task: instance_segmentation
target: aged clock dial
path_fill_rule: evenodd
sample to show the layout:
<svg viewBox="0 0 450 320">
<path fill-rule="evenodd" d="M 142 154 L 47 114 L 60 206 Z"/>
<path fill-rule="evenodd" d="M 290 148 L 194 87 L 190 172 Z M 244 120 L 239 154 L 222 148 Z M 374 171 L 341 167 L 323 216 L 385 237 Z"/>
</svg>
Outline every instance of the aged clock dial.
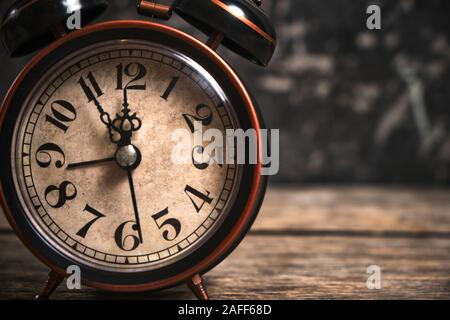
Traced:
<svg viewBox="0 0 450 320">
<path fill-rule="evenodd" d="M 213 128 L 222 131 L 240 126 L 227 98 L 215 80 L 199 65 L 187 57 L 162 46 L 136 40 L 116 40 L 103 42 L 75 51 L 50 69 L 35 85 L 27 99 L 15 127 L 12 166 L 15 185 L 27 217 L 47 242 L 74 261 L 100 269 L 124 272 L 154 269 L 171 263 L 194 251 L 218 229 L 229 212 L 241 174 L 241 166 L 191 163 L 176 164 L 171 159 L 174 146 L 180 141 L 173 140 L 173 132 L 181 127 L 192 133 L 194 120 L 200 121 L 205 129 Z"/>
</svg>

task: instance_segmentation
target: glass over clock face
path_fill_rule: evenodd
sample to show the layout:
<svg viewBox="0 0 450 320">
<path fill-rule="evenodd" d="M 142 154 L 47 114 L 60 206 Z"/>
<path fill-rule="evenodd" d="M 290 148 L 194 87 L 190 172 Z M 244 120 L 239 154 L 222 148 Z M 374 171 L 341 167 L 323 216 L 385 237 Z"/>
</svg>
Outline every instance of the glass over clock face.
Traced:
<svg viewBox="0 0 450 320">
<path fill-rule="evenodd" d="M 198 64 L 187 57 L 162 46 L 136 40 L 119 40 L 99 43 L 72 53 L 50 69 L 31 90 L 15 126 L 12 166 L 16 191 L 29 221 L 48 244 L 74 261 L 100 269 L 124 272 L 155 269 L 178 261 L 195 250 L 220 228 L 234 200 L 242 169 L 235 165 L 189 162 L 182 164 L 171 161 L 175 145 L 179 143 L 173 136 L 175 129 L 185 129 L 193 135 L 195 119 L 201 122 L 204 130 L 214 128 L 225 134 L 225 130 L 240 126 L 226 97 L 217 82 Z M 200 146 L 192 150 L 193 156 L 203 150 Z"/>
</svg>

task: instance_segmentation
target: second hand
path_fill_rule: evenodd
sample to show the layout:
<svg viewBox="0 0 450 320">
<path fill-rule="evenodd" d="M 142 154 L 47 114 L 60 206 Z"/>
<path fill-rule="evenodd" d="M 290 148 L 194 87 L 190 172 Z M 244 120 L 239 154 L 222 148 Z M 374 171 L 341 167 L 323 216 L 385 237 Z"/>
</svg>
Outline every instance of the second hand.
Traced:
<svg viewBox="0 0 450 320">
<path fill-rule="evenodd" d="M 140 242 L 142 245 L 143 241 L 142 232 L 140 222 L 138 209 L 135 192 L 133 179 L 132 174 L 132 170 L 128 168 L 127 172 L 130 189 L 132 200 L 135 216 L 138 234 L 139 236 Z"/>
</svg>

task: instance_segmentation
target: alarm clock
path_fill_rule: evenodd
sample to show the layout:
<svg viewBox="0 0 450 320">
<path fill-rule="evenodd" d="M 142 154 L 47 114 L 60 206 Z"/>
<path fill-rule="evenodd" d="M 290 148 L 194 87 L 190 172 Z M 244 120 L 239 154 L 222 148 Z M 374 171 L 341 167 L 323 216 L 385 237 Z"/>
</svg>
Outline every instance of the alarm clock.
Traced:
<svg viewBox="0 0 450 320">
<path fill-rule="evenodd" d="M 104 290 L 124 292 L 150 291 L 186 283 L 200 300 L 208 297 L 202 276 L 229 255 L 247 233 L 262 204 L 268 178 L 262 172 L 262 136 L 263 121 L 255 101 L 233 69 L 215 50 L 221 44 L 254 63 L 264 66 L 268 64 L 275 50 L 276 40 L 274 28 L 259 6 L 259 1 L 237 0 L 175 0 L 171 7 L 143 0 L 137 4 L 138 12 L 144 16 L 168 20 L 173 12 L 209 36 L 206 44 L 177 29 L 159 23 L 143 21 L 116 21 L 88 24 L 108 7 L 106 0 L 19 0 L 6 12 L 1 28 L 1 40 L 12 58 L 40 50 L 22 70 L 4 99 L 0 115 L 1 180 L 0 201 L 7 219 L 26 247 L 50 269 L 48 281 L 36 298 L 47 299 L 67 275 L 69 266 L 78 266 L 83 284 Z M 194 121 L 200 123 L 203 130 L 212 129 L 224 133 L 228 130 L 255 130 L 258 155 L 256 163 L 174 163 L 170 157 L 175 144 L 172 133 L 181 127 L 194 133 Z M 68 31 L 66 20 L 79 9 L 83 28 Z M 192 154 L 202 152 L 202 145 L 192 148 Z"/>
</svg>

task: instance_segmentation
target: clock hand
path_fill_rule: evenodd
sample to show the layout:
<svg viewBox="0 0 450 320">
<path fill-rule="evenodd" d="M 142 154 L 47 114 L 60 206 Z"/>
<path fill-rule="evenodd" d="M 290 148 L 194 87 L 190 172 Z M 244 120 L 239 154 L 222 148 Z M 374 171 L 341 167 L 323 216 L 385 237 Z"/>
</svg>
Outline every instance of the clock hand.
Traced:
<svg viewBox="0 0 450 320">
<path fill-rule="evenodd" d="M 127 93 L 127 89 L 124 89 L 124 100 L 121 112 L 117 114 L 110 127 L 110 131 L 111 141 L 119 146 L 131 145 L 131 139 L 133 132 L 138 131 L 142 127 L 142 123 L 141 119 L 137 115 L 137 113 L 131 113 L 131 110 L 129 108 Z M 120 136 L 118 140 L 114 136 L 113 131 L 117 132 Z"/>
<path fill-rule="evenodd" d="M 103 108 L 97 98 L 103 95 L 103 93 L 95 79 L 91 73 L 88 73 L 87 79 L 90 83 L 90 87 L 87 83 L 83 77 L 80 78 L 79 83 L 87 98 L 89 103 L 93 101 L 100 115 L 100 119 L 106 126 L 108 129 L 111 125 L 111 120 L 109 115 Z"/>
<path fill-rule="evenodd" d="M 111 119 L 109 114 L 105 111 L 104 110 L 99 102 L 96 98 L 93 99 L 95 106 L 96 104 L 97 109 L 100 114 L 100 118 L 103 124 L 104 123 L 108 129 L 111 127 Z"/>
<path fill-rule="evenodd" d="M 132 170 L 131 168 L 127 170 L 128 178 L 130 189 L 133 206 L 134 211 L 135 215 L 136 224 L 133 227 L 133 229 L 138 231 L 138 234 L 141 245 L 143 242 L 142 231 L 140 222 L 138 209 L 135 192 L 133 178 L 132 174 Z"/>
<path fill-rule="evenodd" d="M 98 164 L 114 161 L 115 161 L 115 157 L 111 157 L 107 158 L 101 159 L 96 160 L 86 161 L 75 163 L 70 163 L 67 167 L 67 169 L 72 169 L 80 167 Z"/>
</svg>

